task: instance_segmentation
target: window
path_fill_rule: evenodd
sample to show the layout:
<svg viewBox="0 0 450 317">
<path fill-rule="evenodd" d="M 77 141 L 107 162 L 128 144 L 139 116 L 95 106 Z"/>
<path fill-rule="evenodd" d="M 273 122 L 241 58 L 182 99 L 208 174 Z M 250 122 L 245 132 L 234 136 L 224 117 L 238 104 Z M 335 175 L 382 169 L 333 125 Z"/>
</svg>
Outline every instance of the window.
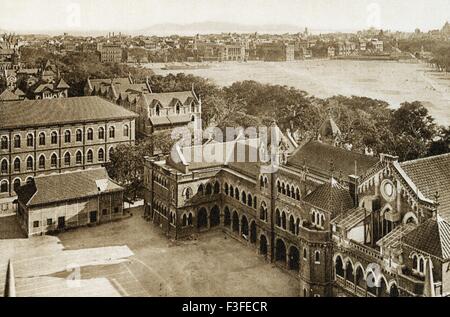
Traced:
<svg viewBox="0 0 450 317">
<path fill-rule="evenodd" d="M 16 148 L 20 148 L 21 146 L 21 137 L 19 135 L 15 135 L 14 138 L 14 147 Z"/>
<path fill-rule="evenodd" d="M 155 109 L 156 115 L 156 116 L 160 116 L 160 107 L 158 104 Z"/>
<path fill-rule="evenodd" d="M 58 143 L 58 133 L 55 131 L 54 130 L 51 134 L 51 144 L 54 145 Z"/>
<path fill-rule="evenodd" d="M 21 163 L 19 158 L 16 158 L 14 161 L 14 171 L 16 172 L 20 172 L 21 167 Z"/>
<path fill-rule="evenodd" d="M 0 184 L 0 191 L 1 193 L 5 193 L 8 192 L 8 182 L 5 180 L 3 180 Z"/>
<path fill-rule="evenodd" d="M 4 150 L 8 149 L 8 137 L 6 136 L 2 136 L 1 139 L 1 149 Z"/>
<path fill-rule="evenodd" d="M 39 144 L 40 146 L 44 146 L 46 142 L 46 137 L 44 132 L 41 132 L 39 135 Z"/>
<path fill-rule="evenodd" d="M 56 154 L 52 154 L 51 159 L 51 168 L 57 168 L 58 164 L 57 161 L 58 159 Z"/>
<path fill-rule="evenodd" d="M 93 163 L 93 154 L 92 150 L 88 150 L 87 155 L 87 162 L 89 163 Z"/>
<path fill-rule="evenodd" d="M 104 160 L 104 151 L 101 147 L 98 152 L 98 161 L 103 162 Z"/>
<path fill-rule="evenodd" d="M 82 164 L 82 154 L 79 150 L 76 154 L 76 164 L 78 165 Z"/>
<path fill-rule="evenodd" d="M 87 140 L 92 141 L 93 139 L 93 129 L 91 128 L 90 127 L 87 131 Z"/>
<path fill-rule="evenodd" d="M 33 183 L 33 178 L 32 177 L 28 177 L 26 180 L 26 184 L 30 184 Z"/>
<path fill-rule="evenodd" d="M 119 213 L 119 207 L 115 207 L 114 209 L 114 213 Z"/>
<path fill-rule="evenodd" d="M 109 130 L 109 138 L 114 138 L 115 136 L 115 129 L 114 127 L 110 127 Z"/>
<path fill-rule="evenodd" d="M 27 158 L 26 165 L 27 171 L 32 171 L 33 169 L 33 159 L 31 156 Z"/>
<path fill-rule="evenodd" d="M 105 138 L 104 133 L 104 129 L 103 127 L 99 127 L 98 132 L 98 137 L 99 139 L 103 139 Z"/>
<path fill-rule="evenodd" d="M 65 143 L 70 143 L 71 141 L 71 132 L 68 130 L 66 130 L 64 134 Z"/>
<path fill-rule="evenodd" d="M 27 147 L 33 147 L 34 145 L 34 138 L 32 134 L 28 134 L 27 137 Z"/>
<path fill-rule="evenodd" d="M 47 221 L 47 225 L 49 226 L 53 224 L 53 220 L 50 218 L 48 218 Z"/>
<path fill-rule="evenodd" d="M 176 114 L 180 114 L 180 107 L 178 104 L 176 107 Z"/>
<path fill-rule="evenodd" d="M 104 216 L 107 215 L 107 209 L 103 209 L 102 212 L 103 217 Z"/>
<path fill-rule="evenodd" d="M 78 142 L 82 142 L 82 131 L 81 129 L 77 129 L 76 134 L 76 141 Z"/>
<path fill-rule="evenodd" d="M 303 259 L 306 260 L 307 260 L 307 250 L 305 247 L 303 250 Z"/>
<path fill-rule="evenodd" d="M 71 162 L 71 157 L 70 153 L 66 152 L 68 153 L 65 153 L 64 158 L 64 165 L 66 166 L 70 166 Z"/>
<path fill-rule="evenodd" d="M 1 173 L 2 174 L 7 174 L 8 172 L 8 162 L 5 158 L 3 161 L 2 159 L 1 165 L 1 169 L 0 167 Z"/>
<path fill-rule="evenodd" d="M 315 261 L 315 264 L 320 264 L 320 251 L 315 251 L 315 255 L 314 257 Z"/>
<path fill-rule="evenodd" d="M 38 228 L 39 226 L 39 221 L 35 221 L 34 220 L 33 225 L 34 228 Z"/>
<path fill-rule="evenodd" d="M 19 179 L 15 179 L 13 184 L 13 188 L 15 192 L 21 185 L 21 180 Z"/>
<path fill-rule="evenodd" d="M 124 125 L 123 130 L 123 135 L 124 137 L 128 137 L 129 135 L 129 129 L 128 125 Z"/>
<path fill-rule="evenodd" d="M 227 183 L 225 183 L 224 187 L 224 191 L 227 196 L 229 193 L 229 187 Z"/>
<path fill-rule="evenodd" d="M 45 156 L 43 155 L 42 154 L 39 158 L 39 169 L 45 169 Z"/>
<path fill-rule="evenodd" d="M 203 195 L 204 193 L 204 187 L 201 183 L 198 188 L 197 194 L 198 193 L 199 195 Z"/>
</svg>

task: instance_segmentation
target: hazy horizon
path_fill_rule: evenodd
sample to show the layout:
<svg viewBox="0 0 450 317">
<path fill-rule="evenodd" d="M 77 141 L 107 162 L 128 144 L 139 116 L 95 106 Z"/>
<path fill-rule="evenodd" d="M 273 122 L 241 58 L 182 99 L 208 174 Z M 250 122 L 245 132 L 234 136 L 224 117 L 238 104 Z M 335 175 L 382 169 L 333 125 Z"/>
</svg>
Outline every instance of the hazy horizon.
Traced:
<svg viewBox="0 0 450 317">
<path fill-rule="evenodd" d="M 339 32 L 360 30 L 372 27 L 395 31 L 413 32 L 417 27 L 423 31 L 441 28 L 444 23 L 450 19 L 450 0 L 410 0 L 398 0 L 394 1 L 382 0 L 248 0 L 244 2 L 236 0 L 147 0 L 140 1 L 120 0 L 98 0 L 94 1 L 84 0 L 2 0 L 0 6 L 0 30 L 21 33 L 45 33 L 52 34 L 60 32 L 83 33 L 95 32 L 94 33 L 118 31 L 131 34 L 147 29 L 155 25 L 170 24 L 188 25 L 199 23 L 235 24 L 240 26 L 255 27 L 255 31 L 264 26 L 285 26 L 302 30 L 306 27 L 313 31 Z M 49 7 L 52 14 L 40 14 L 40 12 L 48 12 Z"/>
</svg>

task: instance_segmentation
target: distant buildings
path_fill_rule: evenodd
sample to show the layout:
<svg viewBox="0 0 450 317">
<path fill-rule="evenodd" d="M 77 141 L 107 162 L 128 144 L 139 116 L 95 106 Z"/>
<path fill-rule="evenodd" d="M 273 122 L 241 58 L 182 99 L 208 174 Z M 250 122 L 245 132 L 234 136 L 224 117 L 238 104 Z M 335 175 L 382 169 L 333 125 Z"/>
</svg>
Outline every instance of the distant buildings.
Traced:
<svg viewBox="0 0 450 317">
<path fill-rule="evenodd" d="M 69 172 L 62 174 L 41 175 L 36 177 L 26 184 L 17 189 L 17 215 L 20 223 L 28 237 L 39 235 L 58 230 L 111 221 L 123 216 L 123 200 L 124 188 L 114 183 L 109 177 L 105 168 L 95 168 L 87 170 Z"/>
<path fill-rule="evenodd" d="M 1 112 L 0 121 L 0 211 L 6 212 L 13 210 L 14 192 L 20 185 L 30 182 L 32 178 L 44 174 L 59 173 L 100 166 L 109 161 L 111 150 L 119 144 L 133 144 L 135 140 L 135 124 L 136 114 L 98 97 L 76 97 L 72 98 L 51 99 L 9 102 L 0 105 Z"/>
<path fill-rule="evenodd" d="M 256 45 L 256 46 L 250 58 L 260 60 L 267 61 L 293 61 L 295 58 L 295 49 L 294 45 L 286 44 L 281 42 L 279 43 L 264 43 Z"/>
<path fill-rule="evenodd" d="M 18 40 L 14 36 L 10 35 L 5 35 L 0 38 L 0 71 L 7 69 L 16 69 L 20 68 L 20 56 L 18 44 Z"/>
<path fill-rule="evenodd" d="M 121 63 L 123 60 L 123 51 L 121 46 L 116 44 L 102 44 L 100 48 L 99 47 L 100 57 L 100 61 L 103 63 Z"/>
</svg>

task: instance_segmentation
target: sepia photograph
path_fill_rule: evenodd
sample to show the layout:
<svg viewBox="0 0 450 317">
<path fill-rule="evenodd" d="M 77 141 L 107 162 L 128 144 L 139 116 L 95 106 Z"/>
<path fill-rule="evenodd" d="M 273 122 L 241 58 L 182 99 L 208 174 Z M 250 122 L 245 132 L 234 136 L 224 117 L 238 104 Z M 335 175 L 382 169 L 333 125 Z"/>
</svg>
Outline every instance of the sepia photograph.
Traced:
<svg viewBox="0 0 450 317">
<path fill-rule="evenodd" d="M 334 298 L 338 303 L 342 297 L 450 297 L 450 0 L 73 0 L 0 0 L 0 296 L 21 298 L 116 297 L 147 297 L 153 305 L 165 300 L 168 311 L 214 314 L 237 312 L 274 312 L 277 298 L 302 305 L 300 298 Z"/>
</svg>

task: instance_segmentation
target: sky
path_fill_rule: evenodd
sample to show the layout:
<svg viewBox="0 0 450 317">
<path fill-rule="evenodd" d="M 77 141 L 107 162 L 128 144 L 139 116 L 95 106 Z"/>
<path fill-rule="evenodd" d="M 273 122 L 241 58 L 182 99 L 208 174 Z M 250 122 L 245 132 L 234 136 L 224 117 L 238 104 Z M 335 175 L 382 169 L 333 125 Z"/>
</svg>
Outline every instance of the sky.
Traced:
<svg viewBox="0 0 450 317">
<path fill-rule="evenodd" d="M 450 21 L 450 0 L 38 0 L 0 0 L 0 30 L 33 32 L 65 30 L 80 31 L 114 31 L 131 32 L 147 28 L 155 24 L 173 23 L 186 24 L 201 22 L 222 22 L 255 25 L 287 24 L 317 30 L 332 30 L 341 31 L 366 29 L 372 27 L 403 31 L 413 31 L 416 27 L 424 31 L 441 28 L 446 20 Z"/>
</svg>

